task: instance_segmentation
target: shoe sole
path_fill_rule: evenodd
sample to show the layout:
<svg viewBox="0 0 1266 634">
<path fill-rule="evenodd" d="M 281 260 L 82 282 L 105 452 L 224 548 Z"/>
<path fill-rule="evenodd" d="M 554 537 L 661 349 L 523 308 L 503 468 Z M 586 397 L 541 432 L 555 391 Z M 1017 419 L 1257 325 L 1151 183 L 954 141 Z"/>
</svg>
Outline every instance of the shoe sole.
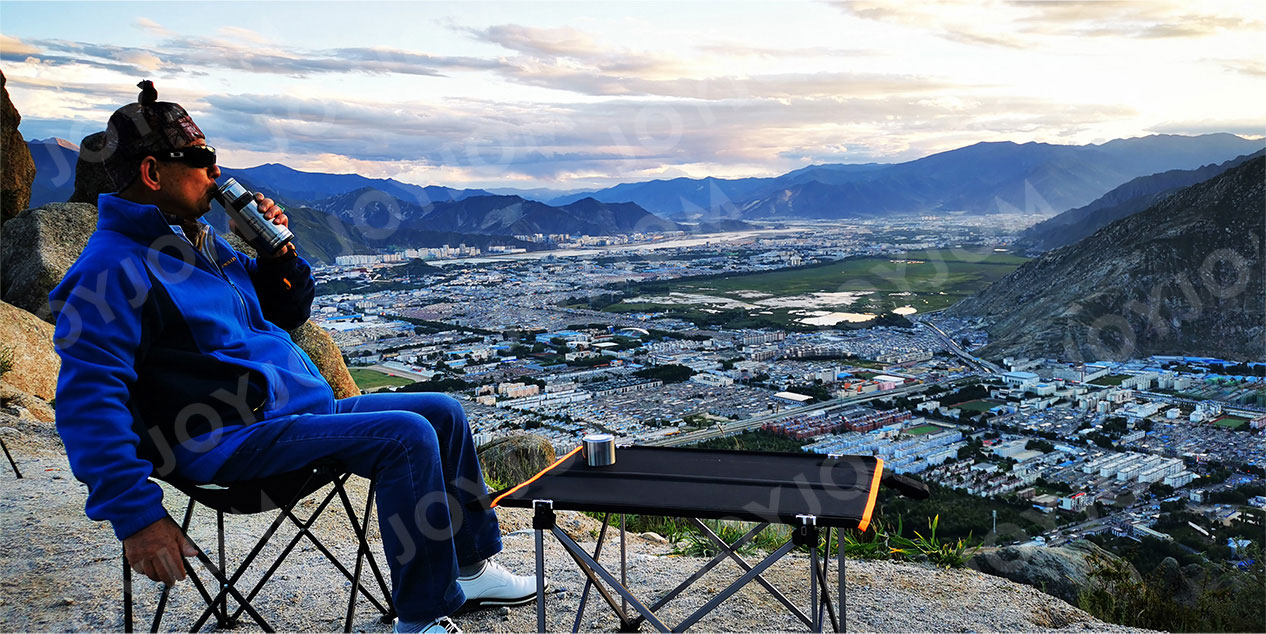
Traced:
<svg viewBox="0 0 1266 634">
<path fill-rule="evenodd" d="M 501 607 L 513 607 L 525 605 L 534 602 L 537 596 L 535 590 L 530 594 L 525 597 L 510 599 L 485 598 L 479 599 L 467 600 L 455 614 L 463 613 L 486 608 Z M 550 586 L 547 582 L 545 590 L 549 590 Z"/>
</svg>

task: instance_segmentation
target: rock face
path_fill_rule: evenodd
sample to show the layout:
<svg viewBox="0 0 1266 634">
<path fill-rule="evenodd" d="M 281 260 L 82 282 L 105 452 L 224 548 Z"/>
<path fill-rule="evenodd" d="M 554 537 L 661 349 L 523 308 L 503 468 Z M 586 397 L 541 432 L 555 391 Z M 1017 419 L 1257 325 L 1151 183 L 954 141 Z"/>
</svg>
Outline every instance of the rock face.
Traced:
<svg viewBox="0 0 1266 634">
<path fill-rule="evenodd" d="M 95 205 L 99 194 L 113 192 L 114 188 L 104 169 L 102 150 L 105 143 L 106 133 L 102 131 L 90 135 L 84 138 L 80 145 L 80 151 L 76 166 L 74 191 L 68 202 L 76 202 L 89 203 Z"/>
<path fill-rule="evenodd" d="M 30 199 L 31 187 L 36 171 L 30 151 L 18 128 L 21 118 L 19 113 L 10 100 L 4 75 L 0 71 L 0 147 L 4 148 L 0 155 L 0 222 L 7 221 L 26 209 Z"/>
<path fill-rule="evenodd" d="M 1085 541 L 1077 541 L 1063 547 L 1012 546 L 982 549 L 967 562 L 968 566 L 981 572 L 1032 586 L 1077 606 L 1080 593 L 1099 587 L 1091 574 L 1096 568 L 1095 557 L 1109 562 L 1118 558 L 1092 543 Z M 1136 570 L 1132 575 L 1138 577 Z"/>
<path fill-rule="evenodd" d="M 55 397 L 57 378 L 60 367 L 60 359 L 56 354 L 52 340 L 53 326 L 40 320 L 26 311 L 6 303 L 0 302 L 0 351 L 11 350 L 12 368 L 3 374 L 3 380 L 16 389 L 49 401 Z"/>
<path fill-rule="evenodd" d="M 346 398 L 360 395 L 361 391 L 353 380 L 344 362 L 341 352 L 329 334 L 311 321 L 307 321 L 298 328 L 290 332 L 291 338 L 311 359 L 333 389 L 335 398 Z"/>
<path fill-rule="evenodd" d="M 0 296 L 6 302 L 30 312 L 47 321 L 53 321 L 48 304 L 48 294 L 61 280 L 82 251 L 96 226 L 97 212 L 95 205 L 79 203 L 52 203 L 43 207 L 30 209 L 3 225 L 0 247 Z"/>
<path fill-rule="evenodd" d="M 486 476 L 503 486 L 510 486 L 525 481 L 556 460 L 554 448 L 545 438 L 532 434 L 524 433 L 512 435 L 495 441 L 479 450 L 480 461 Z"/>
<path fill-rule="evenodd" d="M 1266 283 L 1262 271 L 1263 210 L 1266 206 L 1266 159 L 1258 157 L 1202 183 L 1181 190 L 1148 209 L 1116 221 L 1078 243 L 1046 253 L 972 297 L 948 309 L 950 315 L 983 318 L 992 341 L 980 354 L 989 358 L 1011 356 L 1034 358 L 1055 356 L 1070 361 L 1139 358 L 1155 354 L 1211 356 L 1234 360 L 1254 360 L 1266 356 Z"/>
<path fill-rule="evenodd" d="M 43 423 L 52 423 L 55 417 L 55 413 L 52 407 L 45 401 L 20 390 L 0 379 L 0 406 L 12 411 L 20 418 L 27 417 Z"/>
</svg>

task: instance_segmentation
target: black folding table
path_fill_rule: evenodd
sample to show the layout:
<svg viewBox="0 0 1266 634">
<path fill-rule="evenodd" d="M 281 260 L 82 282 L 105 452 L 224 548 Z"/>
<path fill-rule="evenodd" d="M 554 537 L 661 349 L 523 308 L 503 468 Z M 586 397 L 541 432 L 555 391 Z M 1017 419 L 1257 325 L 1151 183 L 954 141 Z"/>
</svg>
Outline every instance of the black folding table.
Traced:
<svg viewBox="0 0 1266 634">
<path fill-rule="evenodd" d="M 578 447 L 524 483 L 490 497 L 490 505 L 534 509 L 538 630 L 545 631 L 544 580 L 544 532 L 551 531 L 587 578 L 573 629 L 577 632 L 591 586 L 595 588 L 621 621 L 622 630 L 635 630 L 643 620 L 659 631 L 685 631 L 752 580 L 756 581 L 808 627 L 820 632 L 827 617 L 836 631 L 844 631 L 844 548 L 838 547 L 838 613 L 826 588 L 832 527 L 836 529 L 837 547 L 843 528 L 868 528 L 881 481 L 916 497 L 926 497 L 926 487 L 916 481 L 891 474 L 885 478 L 882 459 L 872 457 L 647 447 L 619 448 L 614 466 L 590 467 Z M 624 513 L 686 518 L 718 547 L 719 554 L 680 585 L 648 606 L 627 588 Z M 674 627 L 665 624 L 655 612 L 713 568 L 729 558 L 745 571 L 742 576 Z M 794 548 L 810 546 L 810 603 L 805 613 L 762 577 L 762 573 Z M 591 556 L 554 523 L 557 510 L 590 511 L 606 514 L 595 552 Z M 772 522 L 793 527 L 792 538 L 753 567 L 736 552 Z M 621 515 L 621 556 L 619 580 L 598 561 L 612 513 Z M 756 522 L 756 526 L 734 543 L 725 543 L 700 518 Z M 819 564 L 819 528 L 827 528 L 826 555 Z M 618 602 L 603 584 L 604 580 L 621 597 Z M 632 618 L 626 606 L 631 605 L 640 616 Z"/>
</svg>

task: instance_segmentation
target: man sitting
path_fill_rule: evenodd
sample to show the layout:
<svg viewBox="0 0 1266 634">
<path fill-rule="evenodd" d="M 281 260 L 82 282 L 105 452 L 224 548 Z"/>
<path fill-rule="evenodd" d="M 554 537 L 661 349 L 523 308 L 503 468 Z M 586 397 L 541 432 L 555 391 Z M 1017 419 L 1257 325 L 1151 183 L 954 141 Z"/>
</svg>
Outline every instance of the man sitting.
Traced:
<svg viewBox="0 0 1266 634">
<path fill-rule="evenodd" d="M 57 392 L 57 425 L 76 477 L 89 486 L 86 512 L 91 519 L 110 521 L 134 570 L 169 585 L 186 576 L 182 558 L 197 554 L 162 506 L 162 488 L 148 479 L 152 473 L 220 483 L 267 478 L 327 458 L 377 483 L 379 521 L 401 631 L 455 631 L 447 616 L 463 607 L 524 604 L 534 600 L 535 579 L 511 574 L 490 559 L 502 549 L 495 513 L 469 509 L 466 503 L 485 492 L 475 447 L 463 409 L 455 399 L 442 394 L 373 394 L 338 400 L 309 357 L 286 334 L 308 320 L 315 287 L 309 267 L 291 244 L 256 258 L 237 252 L 199 218 L 209 211 L 220 170 L 201 130 L 178 104 L 158 101 L 152 82 L 145 81 L 138 102 L 118 109 L 108 121 L 105 168 L 118 192 L 99 196 L 99 225 L 81 255 L 49 297 L 56 316 L 55 341 L 62 363 Z M 259 211 L 276 225 L 289 224 L 283 209 L 256 193 Z"/>
</svg>

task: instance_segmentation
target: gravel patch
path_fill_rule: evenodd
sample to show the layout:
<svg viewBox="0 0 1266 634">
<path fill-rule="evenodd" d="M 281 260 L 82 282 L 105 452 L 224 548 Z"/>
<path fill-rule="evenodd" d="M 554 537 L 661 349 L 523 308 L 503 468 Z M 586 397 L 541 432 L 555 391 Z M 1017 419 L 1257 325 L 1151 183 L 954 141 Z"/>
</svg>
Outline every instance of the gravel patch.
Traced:
<svg viewBox="0 0 1266 634">
<path fill-rule="evenodd" d="M 7 464 L 0 465 L 0 561 L 0 631 L 122 630 L 120 546 L 107 523 L 90 522 L 82 512 L 87 489 L 74 479 L 50 428 L 0 415 L 0 428 L 25 477 L 16 480 Z M 847 563 L 847 621 L 850 632 L 1136 631 L 1100 622 L 1062 601 L 1030 587 L 967 570 L 946 570 L 920 565 L 854 560 Z M 341 631 L 350 583 L 304 540 L 253 604 L 279 631 Z M 681 582 L 707 560 L 675 555 L 659 535 L 629 536 L 629 580 L 634 592 L 648 602 Z M 693 627 L 692 631 L 801 631 L 806 629 L 759 585 L 750 584 Z M 549 630 L 570 630 L 585 580 L 553 537 L 547 537 L 547 573 L 553 585 L 547 599 Z M 513 570 L 527 574 L 534 569 L 534 547 L 528 510 L 501 510 L 505 549 L 499 560 Z M 662 610 L 660 617 L 673 626 L 742 574 L 741 568 L 727 560 Z M 522 632 L 535 630 L 535 608 L 528 606 L 509 609 L 488 609 L 457 616 L 456 621 L 467 631 Z M 798 606 L 808 609 L 807 556 L 792 555 L 770 568 L 765 577 Z M 242 557 L 269 525 L 274 514 L 227 517 L 229 555 Z M 354 534 L 344 518 L 328 510 L 313 532 L 346 562 L 355 556 Z M 192 584 L 184 581 L 173 592 L 163 630 L 187 630 L 202 604 Z M 559 524 L 592 553 L 599 522 L 575 513 L 559 513 Z M 594 591 L 581 621 L 582 631 L 615 631 L 619 623 Z M 145 629 L 160 592 L 159 584 L 134 575 L 138 629 Z M 204 509 L 195 518 L 191 535 L 206 551 L 214 551 L 214 514 Z M 372 606 L 361 600 L 353 630 L 365 632 L 389 632 L 390 625 L 379 622 Z M 269 562 L 296 532 L 287 521 L 261 557 Z M 170 490 L 165 500 L 173 517 L 183 517 L 183 495 Z M 604 549 L 603 562 L 617 561 L 618 541 L 613 530 Z M 357 479 L 349 485 L 355 504 L 364 505 L 365 481 Z M 237 586 L 250 589 L 264 568 L 256 563 Z M 298 507 L 301 518 L 318 503 L 314 495 Z M 375 526 L 369 539 L 380 554 L 382 550 Z M 258 627 L 243 614 L 241 629 L 253 631 Z M 759 556 L 746 557 L 753 565 Z"/>
</svg>

